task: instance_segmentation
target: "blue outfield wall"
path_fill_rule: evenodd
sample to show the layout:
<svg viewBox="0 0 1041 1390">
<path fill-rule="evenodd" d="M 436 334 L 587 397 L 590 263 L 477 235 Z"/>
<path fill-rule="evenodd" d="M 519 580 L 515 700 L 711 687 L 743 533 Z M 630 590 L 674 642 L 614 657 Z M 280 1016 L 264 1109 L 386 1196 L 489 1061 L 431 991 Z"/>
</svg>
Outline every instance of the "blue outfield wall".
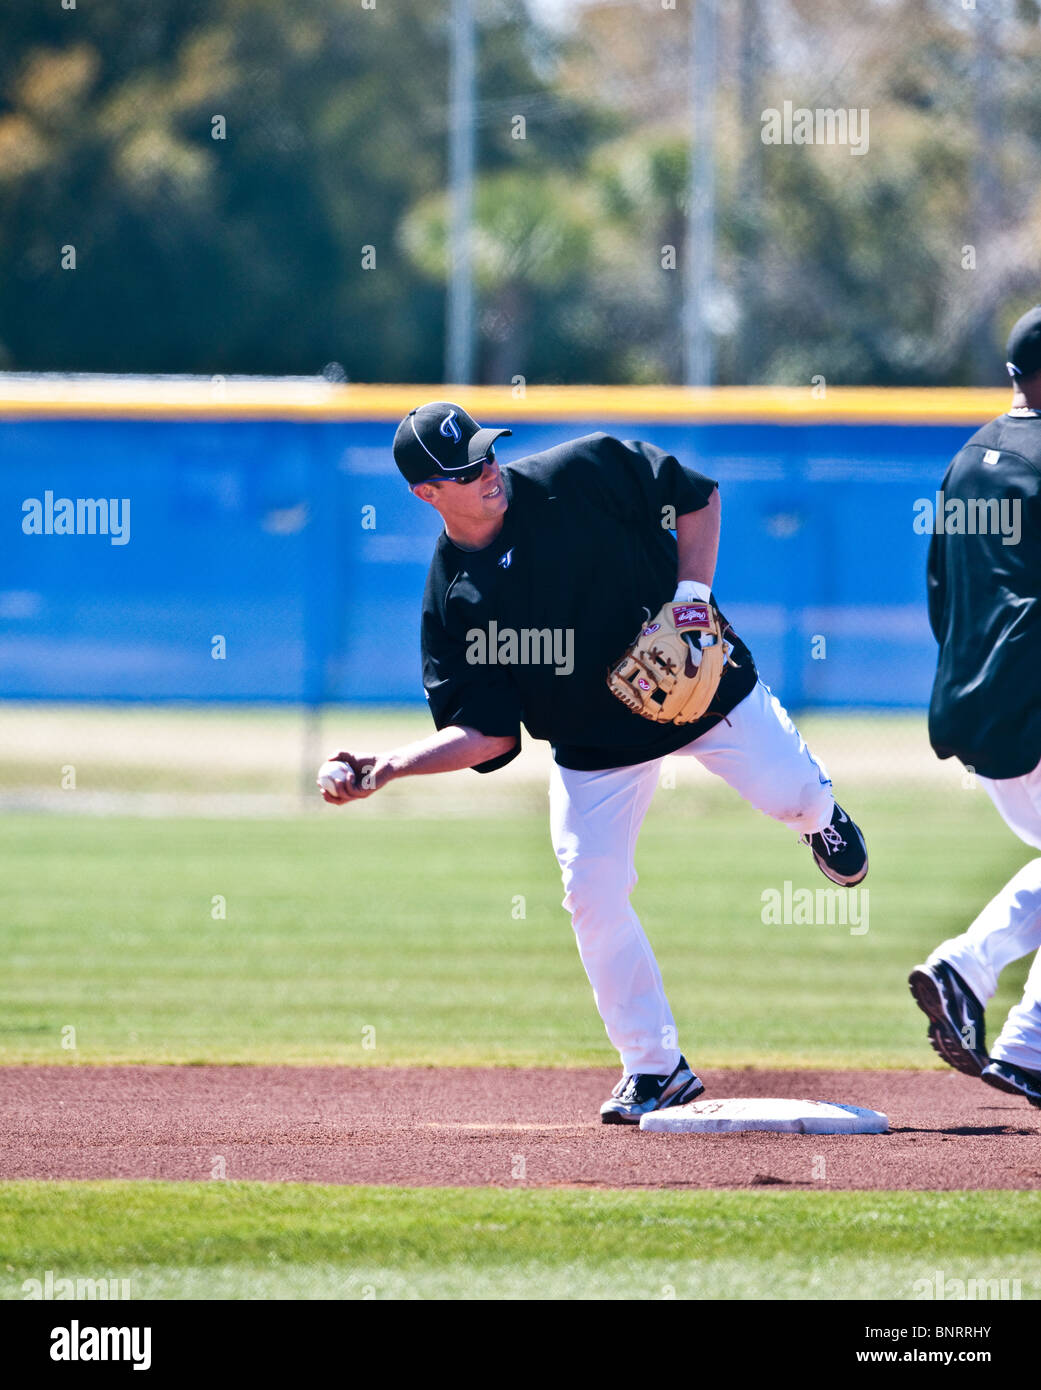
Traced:
<svg viewBox="0 0 1041 1390">
<path fill-rule="evenodd" d="M 418 607 L 438 518 L 404 488 L 389 456 L 394 424 L 384 421 L 45 419 L 0 420 L 0 513 L 5 519 L 0 554 L 0 697 L 113 700 L 422 701 L 418 647 Z M 730 619 L 750 644 L 765 680 L 793 707 L 921 707 L 928 699 L 935 654 L 924 607 L 927 537 L 913 531 L 914 501 L 935 494 L 949 460 L 972 431 L 961 424 L 646 423 L 610 426 L 620 437 L 648 439 L 721 481 L 724 531 L 715 590 Z M 53 497 L 130 499 L 129 542 L 119 546 L 103 535 L 26 535 L 23 503 Z M 504 462 L 600 427 L 594 420 L 519 424 L 499 452 Z M 813 657 L 817 637 L 825 639 L 824 660 Z"/>
</svg>

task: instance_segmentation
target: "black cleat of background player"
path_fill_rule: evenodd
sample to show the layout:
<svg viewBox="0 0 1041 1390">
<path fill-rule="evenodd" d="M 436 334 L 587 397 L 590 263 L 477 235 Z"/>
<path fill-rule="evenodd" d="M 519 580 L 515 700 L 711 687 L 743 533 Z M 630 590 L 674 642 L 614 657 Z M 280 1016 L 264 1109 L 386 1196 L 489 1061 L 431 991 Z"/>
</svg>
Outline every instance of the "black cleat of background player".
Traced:
<svg viewBox="0 0 1041 1390">
<path fill-rule="evenodd" d="M 1035 1108 L 1041 1109 L 1041 1074 L 1004 1061 L 995 1059 L 989 1062 L 981 1074 L 981 1079 L 986 1083 L 1006 1093 L 1023 1097 Z"/>
<path fill-rule="evenodd" d="M 943 961 L 918 966 L 910 973 L 908 984 L 915 1002 L 930 1021 L 928 1036 L 932 1047 L 947 1064 L 966 1075 L 978 1078 L 991 1061 L 986 1051 L 984 1011 L 978 999 L 954 967 Z"/>
</svg>

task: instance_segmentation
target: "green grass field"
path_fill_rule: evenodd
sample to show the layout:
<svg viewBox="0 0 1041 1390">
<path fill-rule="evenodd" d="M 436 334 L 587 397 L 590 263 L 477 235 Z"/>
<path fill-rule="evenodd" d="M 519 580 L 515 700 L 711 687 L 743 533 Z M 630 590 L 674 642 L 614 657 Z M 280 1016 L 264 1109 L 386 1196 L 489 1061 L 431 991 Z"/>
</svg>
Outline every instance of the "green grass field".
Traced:
<svg viewBox="0 0 1041 1390">
<path fill-rule="evenodd" d="M 917 1280 L 963 1279 L 1018 1279 L 1025 1300 L 1041 1290 L 1041 1258 L 1036 1239 L 1041 1193 L 945 1193 L 607 1192 L 357 1188 L 242 1183 L 108 1183 L 0 1183 L 0 1298 L 23 1299 L 22 1282 L 35 1278 L 127 1278 L 132 1298 L 196 1299 L 284 1298 L 783 1299 L 912 1299 Z"/>
<path fill-rule="evenodd" d="M 23 709 L 15 738 L 0 747 L 0 793 L 10 796 L 0 851 L 0 1061 L 69 1064 L 185 1062 L 615 1066 L 577 956 L 548 836 L 544 786 L 537 777 L 422 779 L 350 810 L 236 819 L 220 798 L 248 784 L 288 805 L 299 792 L 299 738 L 283 716 L 119 715 L 50 711 L 38 726 Z M 131 1277 L 134 1298 L 908 1298 L 923 1277 L 1020 1279 L 1024 1299 L 1041 1293 L 1038 1193 L 613 1192 L 326 1188 L 298 1184 L 0 1183 L 0 1297 L 23 1299 L 22 1281 L 39 1277 Z M 969 792 L 922 757 L 920 720 L 815 721 L 812 738 L 871 844 L 867 932 L 840 925 L 766 925 L 762 892 L 826 886 L 796 838 L 702 777 L 660 791 L 639 842 L 636 904 L 659 957 L 686 1051 L 695 1065 L 938 1067 L 906 989 L 906 972 L 944 937 L 961 929 L 1031 853 L 1004 828 L 983 792 Z M 213 819 L 76 814 L 92 795 L 149 796 L 156 785 L 213 800 Z M 366 714 L 358 720 L 377 746 L 427 731 L 422 720 Z M 990 1017 L 1014 1002 L 1028 966 L 1008 970 Z M 85 798 L 58 790 L 58 768 L 72 760 Z M 16 809 L 42 785 L 57 816 Z M 130 732 L 117 757 L 106 758 L 120 727 Z"/>
<path fill-rule="evenodd" d="M 287 821 L 181 820 L 8 816 L 0 854 L 0 948 L 6 963 L 0 1041 L 5 1062 L 293 1062 L 373 1064 L 615 1064 L 578 959 L 543 815 L 407 820 L 357 816 L 351 810 Z M 795 837 L 722 792 L 686 811 L 678 792 L 661 792 L 640 840 L 636 902 L 660 961 L 686 1050 L 700 1065 L 931 1066 L 934 1061 L 905 985 L 907 972 L 933 945 L 962 926 L 1030 854 L 1005 830 L 981 792 L 955 801 L 940 795 L 895 807 L 875 788 L 855 797 L 872 855 L 866 933 L 841 925 L 766 925 L 761 919 L 763 890 L 825 885 Z M 1012 1004 L 1027 962 L 1007 972 L 994 1012 Z M 375 1028 L 373 1049 L 362 1047 L 364 1028 Z"/>
</svg>

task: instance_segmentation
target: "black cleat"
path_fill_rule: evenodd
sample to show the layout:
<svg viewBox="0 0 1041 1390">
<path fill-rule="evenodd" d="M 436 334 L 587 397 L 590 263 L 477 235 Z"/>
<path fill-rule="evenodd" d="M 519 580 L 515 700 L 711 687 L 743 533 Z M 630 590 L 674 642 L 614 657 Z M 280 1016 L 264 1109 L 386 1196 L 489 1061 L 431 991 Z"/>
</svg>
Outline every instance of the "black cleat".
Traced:
<svg viewBox="0 0 1041 1390">
<path fill-rule="evenodd" d="M 842 886 L 854 886 L 864 879 L 868 871 L 868 859 L 866 845 L 861 831 L 836 802 L 831 823 L 815 834 L 802 836 L 800 842 L 809 846 L 814 859 L 824 875 L 833 882 Z"/>
<path fill-rule="evenodd" d="M 930 1020 L 928 1035 L 932 1047 L 948 1065 L 969 1076 L 979 1077 L 991 1061 L 986 1051 L 984 1012 L 978 999 L 953 967 L 942 961 L 932 965 L 919 965 L 910 974 L 908 983 L 915 1002 Z"/>
<path fill-rule="evenodd" d="M 604 1102 L 600 1111 L 602 1124 L 638 1124 L 642 1115 L 692 1101 L 704 1092 L 705 1087 L 682 1056 L 674 1072 L 666 1076 L 636 1074 L 624 1076 L 613 1089 L 611 1098 Z"/>
<path fill-rule="evenodd" d="M 981 1078 L 985 1083 L 999 1090 L 1025 1098 L 1035 1108 L 1041 1109 L 1041 1073 L 1034 1072 L 1004 1061 L 992 1060 L 982 1071 Z"/>
</svg>

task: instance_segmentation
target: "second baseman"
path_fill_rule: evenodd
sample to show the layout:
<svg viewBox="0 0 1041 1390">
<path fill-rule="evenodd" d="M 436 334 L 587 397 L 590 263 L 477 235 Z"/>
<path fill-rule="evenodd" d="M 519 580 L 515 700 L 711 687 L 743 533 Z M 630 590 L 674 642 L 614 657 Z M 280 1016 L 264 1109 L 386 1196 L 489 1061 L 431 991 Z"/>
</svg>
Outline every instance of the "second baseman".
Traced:
<svg viewBox="0 0 1041 1390">
<path fill-rule="evenodd" d="M 395 433 L 394 459 L 415 497 L 438 512 L 444 524 L 429 570 L 422 610 L 423 680 L 437 734 L 378 755 L 338 749 L 319 773 L 326 801 L 342 805 L 369 796 L 395 778 L 469 768 L 488 774 L 518 756 L 522 729 L 552 745 L 551 831 L 580 955 L 609 1038 L 620 1054 L 623 1076 L 600 1110 L 603 1123 L 638 1123 L 644 1113 L 695 1099 L 705 1088 L 680 1051 L 676 1027 L 653 951 L 629 899 L 636 880 L 634 856 L 640 828 L 657 786 L 662 760 L 671 753 L 695 758 L 755 807 L 800 835 L 824 874 L 837 885 L 856 885 L 868 871 L 863 835 L 833 799 L 831 781 L 771 691 L 760 681 L 750 651 L 726 625 L 728 662 L 707 715 L 686 726 L 650 722 L 621 703 L 607 688 L 606 673 L 648 618 L 669 601 L 709 603 L 720 535 L 718 484 L 651 444 L 593 434 L 508 463 L 499 463 L 493 445 L 508 429 L 482 429 L 458 404 L 433 401 L 409 413 Z M 703 870 L 694 844 L 688 867 L 692 884 Z"/>
</svg>

